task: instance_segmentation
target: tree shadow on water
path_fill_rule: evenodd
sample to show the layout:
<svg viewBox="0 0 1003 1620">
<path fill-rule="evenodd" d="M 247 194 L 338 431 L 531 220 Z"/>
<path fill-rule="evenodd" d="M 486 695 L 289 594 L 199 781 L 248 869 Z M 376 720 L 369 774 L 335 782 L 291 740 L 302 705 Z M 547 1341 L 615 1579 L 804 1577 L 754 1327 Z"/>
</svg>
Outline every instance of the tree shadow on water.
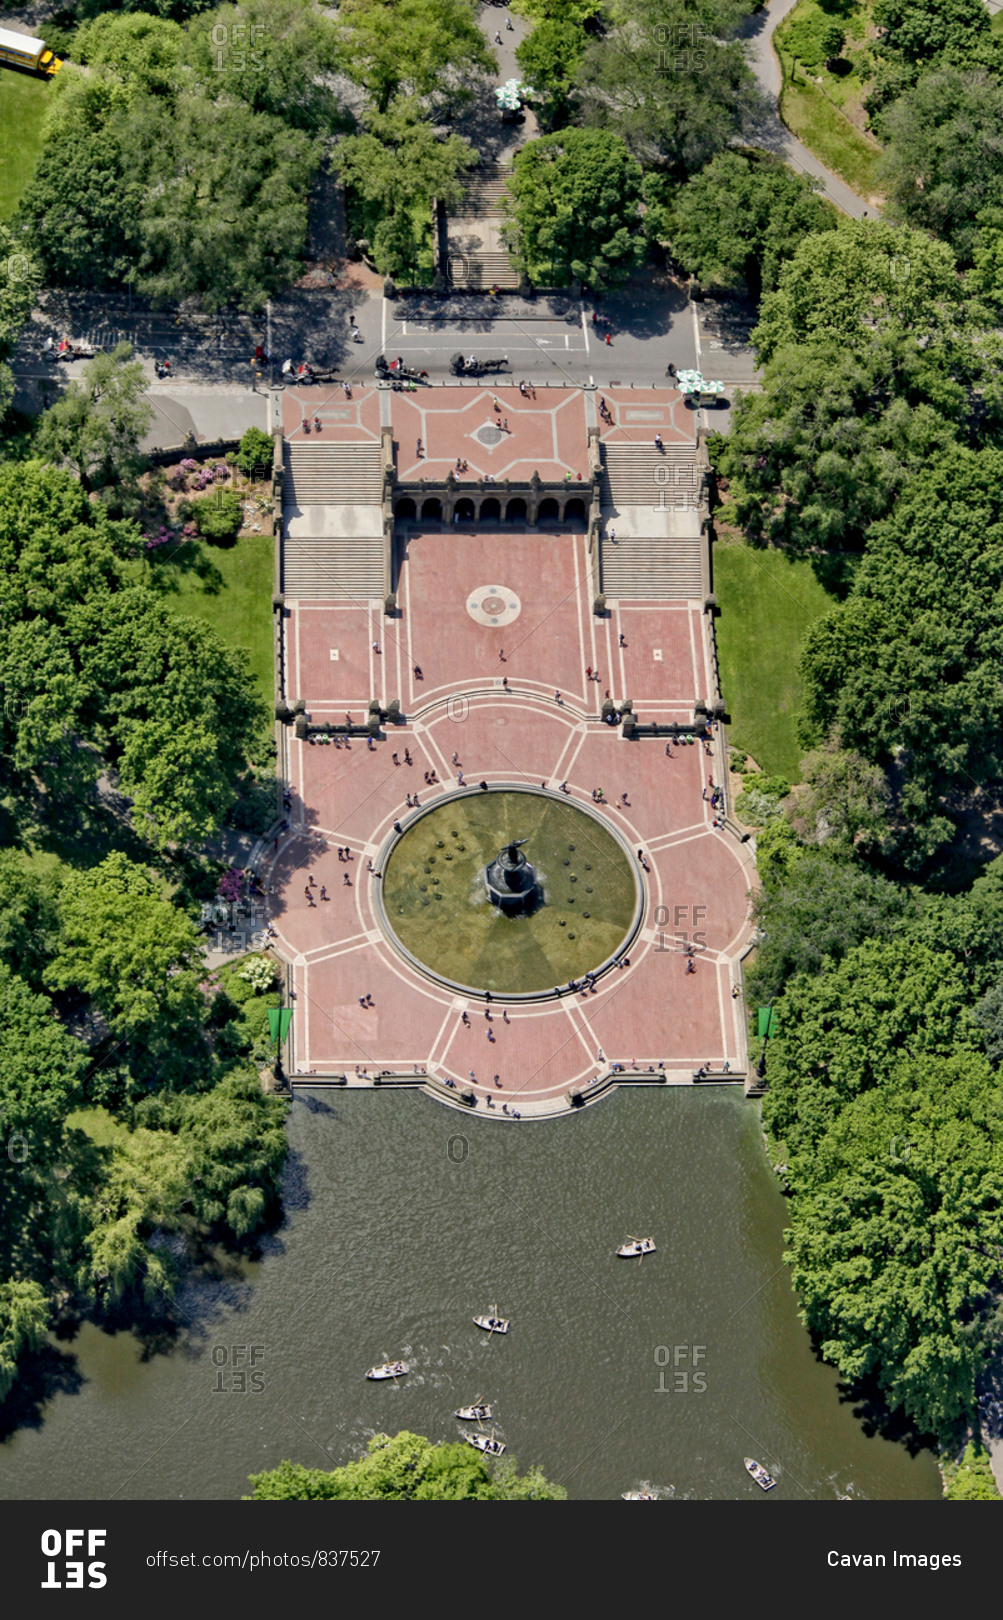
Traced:
<svg viewBox="0 0 1003 1620">
<path fill-rule="evenodd" d="M 892 1411 L 876 1382 L 869 1378 L 852 1383 L 841 1381 L 838 1386 L 838 1396 L 841 1404 L 852 1406 L 854 1416 L 868 1438 L 879 1438 L 903 1445 L 912 1457 L 936 1447 L 936 1437 L 919 1429 L 901 1407 Z"/>
<path fill-rule="evenodd" d="M 19 1360 L 17 1381 L 7 1396 L 0 1404 L 0 1444 L 20 1429 L 41 1429 L 44 1419 L 44 1409 L 58 1394 L 77 1394 L 84 1383 L 75 1355 L 46 1343 L 39 1350 L 25 1354 Z"/>
</svg>

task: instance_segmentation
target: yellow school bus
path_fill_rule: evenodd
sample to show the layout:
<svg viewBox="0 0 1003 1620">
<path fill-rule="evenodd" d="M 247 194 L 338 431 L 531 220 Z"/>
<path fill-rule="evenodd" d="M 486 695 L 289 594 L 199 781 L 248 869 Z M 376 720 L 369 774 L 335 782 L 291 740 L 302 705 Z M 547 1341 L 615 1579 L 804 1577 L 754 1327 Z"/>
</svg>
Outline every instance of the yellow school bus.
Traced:
<svg viewBox="0 0 1003 1620">
<path fill-rule="evenodd" d="M 61 60 L 48 50 L 42 40 L 0 28 L 0 65 L 8 65 L 45 76 L 53 76 L 62 66 Z"/>
</svg>

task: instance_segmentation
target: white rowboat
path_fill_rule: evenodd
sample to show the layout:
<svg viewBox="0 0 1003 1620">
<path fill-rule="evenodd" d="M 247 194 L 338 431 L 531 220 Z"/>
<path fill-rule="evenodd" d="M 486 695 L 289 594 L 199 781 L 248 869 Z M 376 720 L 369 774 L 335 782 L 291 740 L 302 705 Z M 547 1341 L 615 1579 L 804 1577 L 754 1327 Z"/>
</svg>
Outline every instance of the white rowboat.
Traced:
<svg viewBox="0 0 1003 1620">
<path fill-rule="evenodd" d="M 764 1467 L 753 1459 L 746 1457 L 744 1461 L 744 1466 L 754 1480 L 765 1492 L 774 1488 L 777 1482 L 767 1471 Z"/>
<path fill-rule="evenodd" d="M 618 1248 L 616 1252 L 618 1257 L 634 1258 L 655 1252 L 656 1248 L 654 1240 L 649 1237 L 641 1239 L 632 1239 Z"/>
<path fill-rule="evenodd" d="M 509 1320 L 501 1318 L 497 1313 L 497 1305 L 492 1305 L 488 1313 L 473 1318 L 475 1325 L 490 1333 L 508 1334 L 509 1329 Z"/>
<path fill-rule="evenodd" d="M 493 1456 L 499 1456 L 503 1454 L 506 1448 L 505 1444 L 499 1441 L 493 1436 L 489 1436 L 477 1434 L 464 1433 L 463 1438 L 470 1445 L 482 1453 Z"/>
<path fill-rule="evenodd" d="M 396 1361 L 388 1361 L 369 1369 L 365 1375 L 367 1379 L 377 1381 L 397 1378 L 408 1375 L 409 1367 L 401 1361 Z"/>
</svg>

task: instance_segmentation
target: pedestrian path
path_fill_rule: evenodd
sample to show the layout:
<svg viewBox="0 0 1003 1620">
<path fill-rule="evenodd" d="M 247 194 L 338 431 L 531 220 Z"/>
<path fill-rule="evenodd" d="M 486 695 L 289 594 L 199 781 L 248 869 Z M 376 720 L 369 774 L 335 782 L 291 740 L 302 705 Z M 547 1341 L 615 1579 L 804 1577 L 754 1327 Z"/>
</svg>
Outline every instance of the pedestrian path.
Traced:
<svg viewBox="0 0 1003 1620">
<path fill-rule="evenodd" d="M 843 213 L 852 218 L 880 217 L 880 209 L 872 200 L 858 196 L 847 184 L 829 170 L 782 122 L 778 110 L 762 121 L 752 135 L 753 144 L 773 153 L 798 171 L 822 181 L 824 195 Z M 782 84 L 780 63 L 773 46 L 773 34 L 795 5 L 798 0 L 767 0 L 766 4 L 748 16 L 738 31 L 738 36 L 749 44 L 749 64 L 761 88 L 774 108 L 778 108 Z"/>
</svg>

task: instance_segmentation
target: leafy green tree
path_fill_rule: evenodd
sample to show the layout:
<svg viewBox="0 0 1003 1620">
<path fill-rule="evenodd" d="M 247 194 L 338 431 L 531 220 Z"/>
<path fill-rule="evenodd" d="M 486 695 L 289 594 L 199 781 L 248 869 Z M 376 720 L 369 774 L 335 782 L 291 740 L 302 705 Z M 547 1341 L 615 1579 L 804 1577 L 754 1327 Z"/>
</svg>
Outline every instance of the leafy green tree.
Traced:
<svg viewBox="0 0 1003 1620">
<path fill-rule="evenodd" d="M 176 1230 L 180 1210 L 187 1196 L 190 1166 L 183 1144 L 168 1134 L 141 1129 L 120 1129 L 102 1153 L 100 1171 L 94 1180 L 85 1209 L 87 1218 L 82 1238 L 83 1262 L 83 1290 L 88 1298 L 102 1306 L 114 1303 L 136 1288 L 149 1303 L 172 1296 L 174 1281 L 170 1254 L 150 1247 L 147 1240 L 153 1230 Z"/>
<path fill-rule="evenodd" d="M 6 1396 L 15 1381 L 18 1357 L 24 1350 L 37 1348 L 41 1345 L 48 1326 L 50 1310 L 45 1289 L 36 1281 L 12 1279 L 0 1282 L 0 1401 Z"/>
<path fill-rule="evenodd" d="M 955 449 L 914 474 L 887 519 L 873 527 L 848 600 L 808 628 L 802 652 L 805 728 L 823 736 L 836 728 L 844 744 L 879 764 L 896 758 L 907 779 L 900 804 L 913 822 L 938 817 L 941 835 L 951 831 L 938 809 L 945 790 L 968 793 L 977 783 L 1003 775 L 1000 747 L 1003 707 L 998 652 L 1003 594 L 1003 452 Z"/>
<path fill-rule="evenodd" d="M 869 347 L 854 352 L 836 341 L 806 342 L 776 349 L 765 369 L 762 392 L 740 397 L 729 434 L 714 437 L 710 449 L 716 471 L 727 478 L 739 522 L 752 542 L 784 545 L 803 552 L 862 549 L 871 524 L 886 516 L 910 478 L 932 458 L 951 452 L 967 413 L 967 389 L 951 375 L 950 360 L 942 356 L 940 365 L 920 339 L 894 334 L 874 336 Z"/>
<path fill-rule="evenodd" d="M 819 184 L 770 157 L 728 152 L 717 155 L 675 195 L 669 232 L 673 254 L 699 281 L 732 288 L 745 286 L 755 298 L 776 287 L 780 271 L 805 237 L 835 224 L 816 192 Z"/>
<path fill-rule="evenodd" d="M 102 596 L 125 585 L 125 560 L 134 548 L 136 530 L 132 524 L 110 520 L 102 505 L 91 501 L 74 477 L 35 460 L 14 464 L 0 464 L 0 563 L 4 579 L 3 613 L 6 630 L 19 621 L 61 623 L 70 610 L 95 596 Z M 18 697 L 17 687 L 6 686 L 5 693 L 10 700 Z"/>
<path fill-rule="evenodd" d="M 496 69 L 496 60 L 479 25 L 478 10 L 474 0 L 344 0 L 338 12 L 343 71 L 370 94 L 376 111 L 384 115 L 398 96 L 423 98 L 439 94 L 456 101 L 472 93 L 470 81 L 477 73 Z"/>
<path fill-rule="evenodd" d="M 969 71 L 982 67 L 998 74 L 1003 66 L 1003 46 L 991 31 L 989 13 L 980 0 L 878 0 L 872 17 L 880 32 L 875 51 L 876 82 L 864 105 L 881 126 L 883 112 L 916 83 L 922 72 L 936 67 L 951 66 Z"/>
<path fill-rule="evenodd" d="M 40 266 L 32 253 L 25 251 L 24 242 L 6 225 L 0 224 L 0 420 L 5 415 L 14 396 L 14 379 L 11 370 L 4 362 L 11 353 L 30 311 L 41 282 Z"/>
<path fill-rule="evenodd" d="M 106 602 L 89 604 L 71 617 L 67 632 L 79 640 L 82 673 L 99 700 L 111 761 L 116 765 L 123 790 L 133 798 L 133 817 L 160 846 L 203 839 L 220 824 L 235 796 L 237 778 L 253 748 L 263 721 L 263 708 L 245 657 L 225 647 L 208 625 L 173 614 L 153 593 L 135 587 Z"/>
<path fill-rule="evenodd" d="M 998 1069 L 1003 1058 L 1003 978 L 989 989 L 972 1010 L 976 1023 L 983 1029 L 986 1055 L 994 1068 Z"/>
<path fill-rule="evenodd" d="M 517 15 L 523 16 L 536 24 L 538 29 L 548 23 L 568 22 L 580 29 L 602 10 L 601 0 L 511 0 L 510 9 Z"/>
<path fill-rule="evenodd" d="M 915 907 L 907 890 L 857 862 L 817 848 L 793 845 L 781 872 L 772 877 L 763 875 L 763 885 L 752 897 L 753 914 L 760 932 L 755 959 L 750 970 L 754 996 L 766 1003 L 773 1003 L 793 974 L 817 974 L 825 958 L 836 963 L 865 942 L 893 938 L 902 932 Z"/>
<path fill-rule="evenodd" d="M 431 201 L 437 197 L 447 206 L 455 206 L 462 194 L 461 175 L 478 161 L 478 155 L 465 138 L 455 135 L 439 139 L 412 99 L 398 98 L 385 113 L 370 112 L 364 119 L 365 133 L 345 138 L 336 149 L 335 162 L 348 191 L 349 215 L 357 238 L 368 242 L 370 252 L 381 272 L 412 282 L 431 272 Z"/>
<path fill-rule="evenodd" d="M 972 261 L 980 213 L 987 209 L 1003 209 L 1003 81 L 987 72 L 966 73 L 946 68 L 926 75 L 891 107 L 884 118 L 885 148 L 878 165 L 879 179 L 888 196 L 890 216 L 949 242 L 963 265 Z"/>
<path fill-rule="evenodd" d="M 857 1095 L 889 1086 L 904 1059 L 922 1059 L 931 1072 L 963 1048 L 989 1070 L 977 1048 L 976 1029 L 966 1015 L 967 989 L 949 952 L 935 952 L 905 937 L 866 940 L 835 962 L 823 959 L 819 971 L 791 978 L 775 1007 L 780 1032 L 771 1039 L 768 1057 L 769 1088 L 762 1112 L 771 1134 L 782 1144 L 797 1185 L 802 1172 L 811 1185 L 813 1158 L 834 1117 Z"/>
<path fill-rule="evenodd" d="M 17 218 L 27 226 L 30 241 L 49 283 L 106 287 L 127 279 L 139 245 L 138 216 L 142 200 L 142 177 L 135 172 L 137 143 L 130 142 L 130 95 L 125 86 L 105 72 L 86 79 L 63 68 L 53 88 L 54 96 L 45 124 L 45 139 L 32 182 L 22 199 Z"/>
<path fill-rule="evenodd" d="M 42 973 L 54 946 L 58 927 L 58 876 L 50 871 L 30 866 L 18 851 L 3 848 L 0 852 L 0 961 L 37 991 L 42 988 Z"/>
<path fill-rule="evenodd" d="M 861 548 L 869 525 L 885 516 L 917 470 L 961 439 L 998 433 L 1001 408 L 995 339 L 969 328 L 964 289 L 949 247 L 915 231 L 863 220 L 805 238 L 780 272 L 776 290 L 764 296 L 753 341 L 766 365 L 763 392 L 740 400 L 730 434 L 715 438 L 711 452 L 716 468 L 729 478 L 740 521 L 752 540 L 792 545 L 800 549 Z M 979 395 L 985 408 L 985 425 L 978 427 L 971 403 Z"/>
<path fill-rule="evenodd" d="M 120 479 L 136 472 L 142 463 L 139 444 L 154 418 L 154 410 L 146 395 L 147 385 L 142 366 L 131 358 L 133 352 L 129 343 L 119 343 L 111 353 L 98 354 L 83 367 L 83 381 L 70 383 L 52 407 L 42 415 L 36 439 L 39 454 L 57 465 L 73 468 L 85 487 Z"/>
<path fill-rule="evenodd" d="M 172 118 L 157 117 L 149 126 L 144 198 L 140 220 L 141 246 L 136 286 L 157 304 L 195 297 L 212 312 L 230 304 L 254 312 L 296 276 L 307 240 L 309 192 L 320 161 L 319 150 L 306 134 L 239 102 L 186 98 Z"/>
<path fill-rule="evenodd" d="M 255 112 L 269 115 L 315 135 L 336 133 L 344 119 L 328 80 L 339 64 L 339 42 L 337 26 L 305 0 L 241 0 L 235 4 L 225 4 L 203 15 L 186 30 L 187 57 L 206 95 L 215 100 L 222 96 L 239 98 Z"/>
<path fill-rule="evenodd" d="M 959 1053 L 932 1063 L 906 1058 L 893 1088 L 857 1098 L 834 1123 L 818 1147 L 819 1164 L 809 1189 L 796 1201 L 790 1238 L 790 1267 L 808 1329 L 847 1378 L 875 1377 L 893 1411 L 902 1407 L 920 1430 L 946 1437 L 973 1415 L 976 1383 L 988 1350 L 983 1316 L 998 1277 L 1003 1177 L 998 1135 L 1003 1118 L 1003 1095 L 984 1058 Z"/>
<path fill-rule="evenodd" d="M 844 221 L 839 229 L 807 236 L 781 270 L 777 288 L 764 297 L 752 339 L 760 360 L 767 363 L 783 348 L 802 343 L 829 341 L 861 353 L 881 334 L 911 335 L 938 353 L 963 321 L 963 288 L 959 282 L 953 254 L 947 244 L 931 241 L 923 232 L 901 228 L 882 221 Z"/>
<path fill-rule="evenodd" d="M 588 40 L 576 81 L 582 117 L 587 124 L 622 137 L 645 168 L 657 168 L 679 183 L 698 171 L 717 153 L 729 148 L 745 126 L 753 124 L 766 108 L 734 34 L 742 16 L 743 6 L 718 0 L 703 5 L 690 0 L 619 0 L 613 25 L 599 37 Z"/>
<path fill-rule="evenodd" d="M 270 434 L 258 428 L 252 427 L 245 431 L 233 460 L 237 467 L 248 477 L 270 477 L 274 454 L 274 442 Z"/>
<path fill-rule="evenodd" d="M 507 1469 L 491 1473 L 483 1457 L 459 1442 L 436 1445 L 425 1438 L 403 1430 L 392 1438 L 382 1433 L 371 1440 L 365 1457 L 330 1471 L 305 1468 L 286 1461 L 273 1470 L 250 1476 L 253 1493 L 251 1500 L 461 1500 L 535 1499 L 561 1500 L 566 1494 L 561 1487 L 546 1482 L 536 1469 L 520 1481 Z"/>
<path fill-rule="evenodd" d="M 176 23 L 144 11 L 117 11 L 107 11 L 79 29 L 74 36 L 73 53 L 75 60 L 95 68 L 109 68 L 120 80 L 134 83 L 147 93 L 172 98 L 177 89 L 179 69 L 185 42 L 185 31 Z"/>
<path fill-rule="evenodd" d="M 974 299 L 988 306 L 987 322 L 998 320 L 1000 310 L 1003 306 L 1003 219 L 997 218 L 994 212 L 985 211 L 980 217 L 978 229 L 973 239 L 972 264 L 966 276 L 966 287 Z"/>
<path fill-rule="evenodd" d="M 5 1025 L 0 1057 L 0 1276 L 20 1285 L 5 1296 L 0 1284 L 0 1386 L 10 1379 L 19 1350 L 33 1341 L 35 1328 L 45 1325 L 38 1291 L 20 1286 L 35 1283 L 47 1299 L 53 1271 L 74 1274 L 75 1222 L 65 1216 L 73 1201 L 62 1196 L 60 1176 L 65 1155 L 64 1120 L 80 1099 L 88 1053 L 55 1016 L 49 998 L 35 993 L 21 978 L 0 965 L 0 1007 Z"/>
<path fill-rule="evenodd" d="M 284 1128 L 287 1105 L 279 1098 L 263 1094 L 257 1073 L 237 1068 L 207 1091 L 184 1094 L 161 1092 L 144 1099 L 136 1107 L 136 1120 L 163 1139 L 171 1132 L 184 1151 L 187 1163 L 185 1203 L 203 1230 L 240 1241 L 257 1231 L 278 1202 L 281 1172 L 289 1148 Z"/>
<path fill-rule="evenodd" d="M 515 54 L 524 81 L 543 98 L 540 115 L 546 127 L 551 128 L 559 121 L 564 122 L 569 114 L 573 79 L 585 45 L 585 34 L 580 25 L 563 16 L 556 19 L 543 20 L 520 42 Z"/>
<path fill-rule="evenodd" d="M 841 57 L 846 37 L 844 28 L 837 22 L 831 21 L 824 25 L 820 33 L 820 43 L 824 58 L 827 63 L 837 60 Z"/>
<path fill-rule="evenodd" d="M 944 1495 L 946 1500 L 1000 1500 L 1000 1492 L 997 1487 L 988 1453 L 978 1442 L 970 1441 L 957 1462 L 944 1469 L 945 1485 Z"/>
<path fill-rule="evenodd" d="M 640 229 L 641 170 L 620 138 L 600 130 L 569 129 L 525 144 L 515 155 L 513 174 L 509 184 L 511 226 L 516 254 L 525 265 L 531 282 L 565 286 L 575 279 L 599 289 L 625 279 L 645 251 Z"/>
<path fill-rule="evenodd" d="M 880 851 L 891 800 L 887 777 L 882 769 L 855 751 L 831 746 L 811 752 L 802 762 L 802 773 L 805 789 L 788 812 L 799 835 L 806 841 L 825 845 L 831 853 L 864 855 Z"/>
<path fill-rule="evenodd" d="M 191 919 L 163 896 L 162 887 L 146 869 L 116 851 L 95 867 L 66 874 L 59 900 L 60 930 L 56 949 L 45 976 L 53 989 L 74 989 L 90 998 L 116 1037 L 136 1038 L 156 1022 L 166 1020 L 178 1027 L 199 1018 L 204 1004 L 197 985 L 201 974 L 201 943 Z"/>
</svg>

